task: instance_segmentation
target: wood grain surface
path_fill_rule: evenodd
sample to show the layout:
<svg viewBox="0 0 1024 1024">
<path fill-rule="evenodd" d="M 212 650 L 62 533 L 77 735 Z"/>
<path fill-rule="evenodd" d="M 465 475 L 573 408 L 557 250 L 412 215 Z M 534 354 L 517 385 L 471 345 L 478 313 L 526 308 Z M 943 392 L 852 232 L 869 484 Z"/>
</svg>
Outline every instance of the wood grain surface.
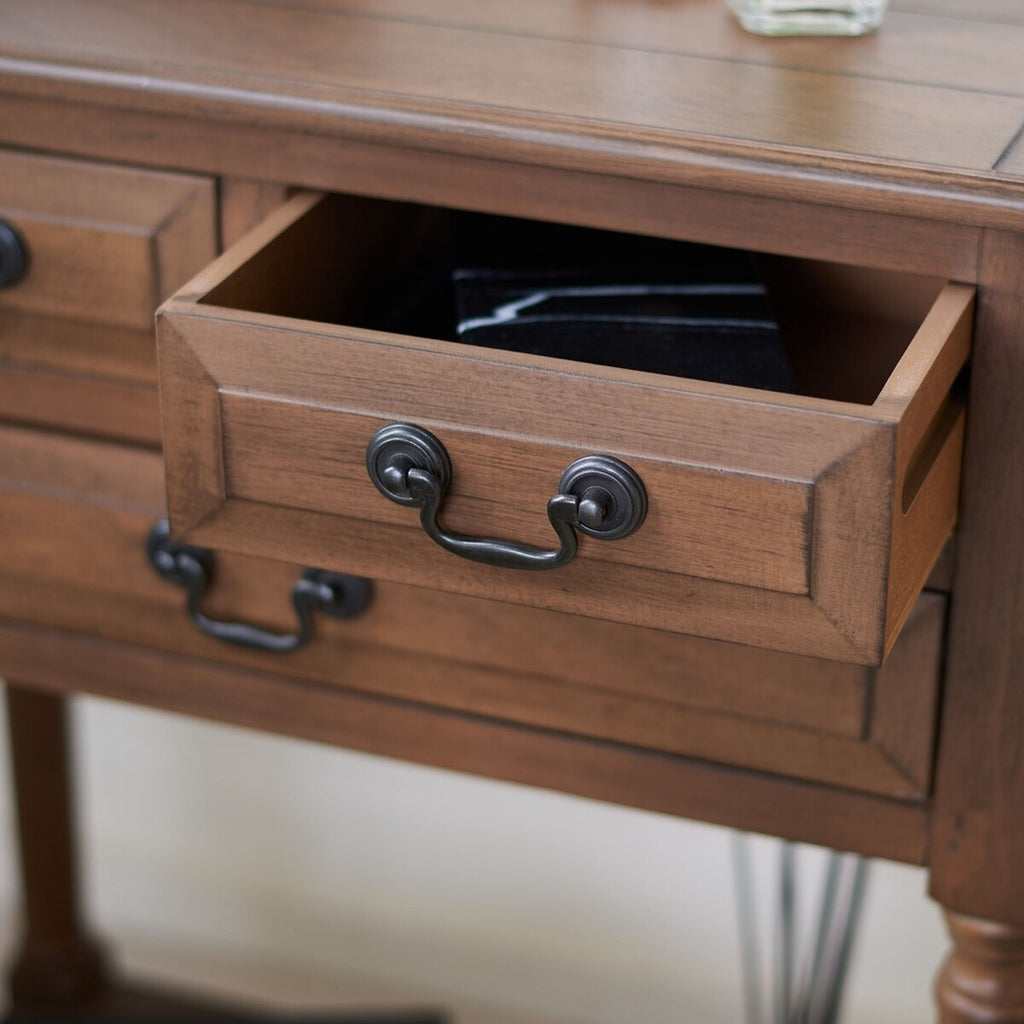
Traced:
<svg viewBox="0 0 1024 1024">
<path fill-rule="evenodd" d="M 64 632 L 3 622 L 0 626 L 0 662 L 28 685 L 57 692 L 86 692 L 378 754 L 657 811 L 911 863 L 923 863 L 927 814 L 923 805 L 755 773 L 543 729 L 529 729 L 473 715 L 443 711 L 416 704 L 283 679 L 265 671 L 249 670 Z"/>
<path fill-rule="evenodd" d="M 317 564 L 358 566 L 361 574 L 849 661 L 880 664 L 945 542 L 955 520 L 962 429 L 955 424 L 935 439 L 931 425 L 969 351 L 973 289 L 832 268 L 830 287 L 802 280 L 797 292 L 804 347 L 817 358 L 814 395 L 774 394 L 343 326 L 368 288 L 381 288 L 406 261 L 414 270 L 424 258 L 406 243 L 426 211 L 406 205 L 301 194 L 181 291 L 159 314 L 164 439 L 172 526 L 182 535 L 220 548 L 296 562 L 333 519 L 327 544 L 317 547 Z M 390 422 L 413 422 L 439 435 L 453 460 L 456 474 L 442 513 L 448 529 L 472 536 L 495 536 L 543 547 L 554 543 L 543 511 L 564 469 L 580 455 L 603 451 L 624 459 L 641 475 L 651 501 L 647 520 L 635 536 L 613 543 L 584 542 L 575 562 L 553 573 L 518 573 L 466 562 L 434 546 L 419 530 L 415 514 L 382 498 L 367 479 L 364 452 L 373 433 Z M 854 389 L 842 361 L 831 367 L 818 353 L 875 351 L 879 366 Z"/>
<path fill-rule="evenodd" d="M 155 305 L 211 260 L 218 249 L 214 184 L 211 179 L 0 151 L 0 216 L 18 231 L 29 252 L 28 272 L 21 281 L 0 291 L 0 415 L 10 419 L 153 445 L 160 443 L 152 319 Z"/>
<path fill-rule="evenodd" d="M 226 100 L 257 105 L 260 95 L 286 89 L 295 107 L 380 106 L 425 110 L 441 116 L 469 113 L 485 121 L 527 115 L 544 124 L 559 119 L 603 127 L 613 135 L 633 130 L 772 143 L 779 146 L 975 170 L 990 170 L 1024 118 L 1024 80 L 1012 59 L 1021 37 L 1003 25 L 939 25 L 920 15 L 897 15 L 874 40 L 802 48 L 814 55 L 801 63 L 799 43 L 778 45 L 743 34 L 715 0 L 650 8 L 606 4 L 584 17 L 568 2 L 499 10 L 499 3 L 303 4 L 138 0 L 88 0 L 68 7 L 53 0 L 23 0 L 5 5 L 0 27 L 9 59 L 56 60 L 118 75 L 148 75 L 155 91 L 177 92 L 194 102 Z M 845 116 L 844 103 L 856 104 L 856 117 Z M 939 38 L 921 46 L 923 30 Z M 59 38 L 52 31 L 56 20 L 64 22 Z"/>
<path fill-rule="evenodd" d="M 1000 923 L 952 913 L 946 916 L 954 947 L 936 980 L 936 992 L 939 1009 L 939 1024 L 989 1024 L 993 1022 L 1011 1022 L 1024 1019 L 1024 930 Z"/>
<path fill-rule="evenodd" d="M 945 600 L 936 594 L 925 596 L 885 668 L 878 671 L 380 582 L 371 610 L 351 622 L 320 620 L 314 643 L 287 658 L 232 647 L 203 636 L 185 614 L 183 592 L 159 578 L 145 558 L 145 536 L 163 508 L 159 455 L 8 428 L 0 431 L 0 616 L 146 646 L 303 680 L 571 733 L 904 798 L 920 797 L 927 791 Z M 217 553 L 216 574 L 203 608 L 214 617 L 255 622 L 284 632 L 295 628 L 289 595 L 300 568 Z"/>
<path fill-rule="evenodd" d="M 1019 397 L 1024 381 L 1024 308 L 1021 303 L 1020 267 L 1024 266 L 1024 240 L 1019 236 L 994 233 L 986 239 L 982 267 L 985 284 L 980 293 L 977 347 L 973 362 L 971 420 L 967 443 L 962 521 L 958 544 L 950 654 L 944 699 L 933 827 L 932 893 L 948 908 L 977 917 L 1024 926 L 1024 890 L 1020 883 L 1020 865 L 1024 860 L 1024 819 L 1020 812 L 1024 797 L 1024 688 L 1020 685 L 1024 663 L 1024 549 L 1020 511 L 1024 503 L 1024 406 Z"/>
<path fill-rule="evenodd" d="M 226 178 L 220 182 L 219 208 L 220 212 L 220 238 L 221 248 L 229 247 L 239 240 L 244 234 L 258 226 L 271 212 L 284 203 L 288 190 L 283 186 L 261 181 L 232 178 Z"/>
<path fill-rule="evenodd" d="M 29 251 L 29 270 L 21 282 L 0 292 L 0 310 L 76 319 L 145 331 L 150 327 L 154 306 L 187 280 L 215 255 L 213 182 L 203 179 L 0 151 L 0 214 L 19 231 Z"/>
<path fill-rule="evenodd" d="M 9 676 L 5 688 L 17 825 L 19 862 L 23 900 L 21 945 L 10 978 L 11 1000 L 17 1008 L 58 1012 L 91 999 L 104 984 L 104 960 L 100 948 L 89 936 L 83 918 L 83 899 L 79 882 L 78 833 L 74 802 L 73 767 L 68 702 L 63 695 L 20 687 Z"/>
<path fill-rule="evenodd" d="M 980 285 L 963 491 L 965 511 L 952 574 L 951 627 L 933 803 L 929 805 L 941 597 L 919 605 L 881 673 L 448 594 L 417 619 L 418 588 L 382 583 L 375 608 L 361 623 L 329 624 L 321 646 L 270 672 L 249 652 L 225 652 L 175 617 L 180 597 L 127 555 L 163 501 L 156 453 L 4 429 L 1 510 L 7 527 L 0 668 L 22 685 L 59 693 L 83 690 L 343 745 L 917 863 L 931 860 L 931 891 L 954 912 L 958 949 L 940 996 L 950 1023 L 1020 1017 L 1022 729 L 1021 624 L 1021 280 L 1024 257 L 1024 10 L 1018 0 L 894 0 L 880 33 L 857 40 L 763 39 L 741 32 L 720 0 L 639 3 L 601 0 L 91 0 L 9 0 L 0 6 L 0 143 L 9 149 L 124 163 L 127 177 L 147 168 L 223 176 L 220 238 L 235 240 L 294 185 L 663 235 Z M 140 347 L 150 311 L 128 274 L 118 271 L 110 290 L 62 288 L 76 331 L 8 303 L 2 325 L 2 415 L 22 422 L 154 444 L 152 365 Z M 889 598 L 903 610 L 926 569 L 916 539 L 938 544 L 949 523 L 945 498 L 956 492 L 961 418 L 944 396 L 953 367 L 941 358 L 917 366 L 913 395 L 894 382 L 899 415 L 859 405 L 854 422 L 899 424 L 889 446 L 892 522 L 851 521 L 849 536 L 892 547 L 897 568 Z M 197 523 L 218 508 L 229 484 L 259 500 L 227 502 L 218 514 L 228 535 L 251 540 L 265 530 L 296 539 L 289 556 L 307 564 L 342 556 L 332 510 L 291 511 L 257 474 L 178 459 Z M 695 629 L 694 609 L 719 604 L 719 636 L 779 645 L 761 609 L 734 599 L 735 582 L 704 578 L 681 590 L 644 564 L 628 566 L 634 612 L 653 625 Z M 197 360 L 178 368 L 189 389 L 182 446 L 222 448 L 260 427 L 242 387 L 224 391 Z M 210 609 L 285 625 L 289 566 L 226 556 Z M 59 207 L 39 231 L 77 253 L 100 250 Z M 777 568 L 776 610 L 795 611 L 799 544 L 792 539 Z M 417 527 L 388 523 L 395 572 L 406 574 Z M 572 586 L 598 593 L 606 561 L 575 566 Z M 962 350 L 970 311 L 945 309 L 952 354 Z M 804 650 L 835 642 L 836 622 L 804 625 Z M 333 399 L 321 395 L 305 412 L 319 443 L 334 436 L 318 419 Z M 141 250 L 122 238 L 107 266 L 132 269 Z M 372 528 L 347 534 L 345 552 L 371 551 Z M 440 559 L 421 580 L 429 586 L 463 571 Z M 853 336 L 841 328 L 808 349 L 834 352 Z M 134 209 L 136 188 L 111 191 L 112 211 Z M 832 489 L 835 498 L 873 476 L 855 473 Z M 421 622 L 396 641 L 390 615 Z M 752 448 L 722 439 L 742 467 Z M 582 649 L 575 668 L 563 666 L 568 643 Z M 652 388 L 646 413 L 660 419 L 659 392 Z M 158 275 L 191 273 L 162 259 Z M 798 401 L 784 410 L 795 421 L 809 413 Z M 945 497 L 936 516 L 928 488 Z M 456 633 L 456 656 L 440 645 Z M 239 337 L 254 325 L 236 316 Z"/>
<path fill-rule="evenodd" d="M 230 165 L 248 130 L 263 134 L 263 163 L 272 165 L 285 137 L 323 154 L 332 139 L 384 146 L 373 162 L 379 174 L 399 152 L 438 153 L 723 188 L 753 194 L 818 197 L 818 202 L 907 213 L 937 210 L 945 219 L 987 223 L 1019 223 L 1019 173 L 999 164 L 1024 121 L 1024 92 L 1019 63 L 1024 27 L 1003 12 L 971 18 L 967 2 L 893 10 L 879 34 L 859 40 L 768 40 L 744 34 L 719 0 L 666 4 L 534 2 L 508 7 L 497 0 L 260 3 L 241 0 L 85 0 L 70 6 L 51 0 L 11 0 L 0 12 L 0 135 L 15 143 L 122 154 L 125 159 L 251 175 L 253 163 Z M 166 149 L 170 118 L 180 118 L 176 145 Z M 84 106 L 57 132 L 73 103 Z M 474 181 L 468 165 L 458 174 L 464 186 Z M 278 181 L 317 182 L 295 175 Z"/>
</svg>

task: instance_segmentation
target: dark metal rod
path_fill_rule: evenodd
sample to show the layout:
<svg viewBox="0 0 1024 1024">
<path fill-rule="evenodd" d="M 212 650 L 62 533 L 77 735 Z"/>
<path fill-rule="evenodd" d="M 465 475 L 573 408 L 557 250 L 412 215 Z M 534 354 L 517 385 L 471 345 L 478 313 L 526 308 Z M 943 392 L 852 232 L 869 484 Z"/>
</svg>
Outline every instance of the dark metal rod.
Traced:
<svg viewBox="0 0 1024 1024">
<path fill-rule="evenodd" d="M 758 938 L 757 917 L 750 852 L 750 841 L 746 834 L 734 832 L 732 836 L 731 850 L 736 894 L 745 1015 L 746 1024 L 764 1024 L 762 997 L 763 992 Z"/>
<path fill-rule="evenodd" d="M 812 1012 L 815 996 L 819 989 L 826 949 L 833 924 L 842 860 L 841 854 L 830 850 L 824 879 L 813 948 L 809 951 L 806 962 L 807 968 L 801 980 L 798 993 L 794 1001 L 794 1019 L 797 1024 L 812 1024 Z"/>
<path fill-rule="evenodd" d="M 777 961 L 775 1003 L 775 1024 L 790 1024 L 793 988 L 796 903 L 796 849 L 793 843 L 783 842 L 780 850 L 779 873 L 778 938 L 776 954 Z"/>
<path fill-rule="evenodd" d="M 864 902 L 869 862 L 860 856 L 847 855 L 847 862 L 852 865 L 852 879 L 848 892 L 838 951 L 828 985 L 825 989 L 826 999 L 820 1024 L 836 1024 L 840 1010 L 853 947 Z"/>
</svg>

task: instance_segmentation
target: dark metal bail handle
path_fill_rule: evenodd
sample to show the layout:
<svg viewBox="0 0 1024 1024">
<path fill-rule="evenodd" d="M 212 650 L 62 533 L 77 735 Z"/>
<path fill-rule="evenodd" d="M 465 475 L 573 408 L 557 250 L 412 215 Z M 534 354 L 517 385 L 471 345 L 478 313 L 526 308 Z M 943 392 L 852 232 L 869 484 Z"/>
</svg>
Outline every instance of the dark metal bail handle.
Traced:
<svg viewBox="0 0 1024 1024">
<path fill-rule="evenodd" d="M 527 570 L 545 570 L 560 567 L 573 559 L 578 549 L 578 531 L 601 540 L 621 539 L 633 533 L 643 523 L 647 510 L 647 495 L 643 483 L 632 467 L 609 455 L 589 455 L 573 462 L 561 476 L 556 494 L 547 502 L 547 515 L 559 541 L 558 549 L 546 549 L 503 539 L 468 536 L 445 530 L 439 522 L 440 510 L 452 476 L 451 460 L 441 440 L 417 425 L 395 423 L 378 430 L 367 446 L 366 459 L 368 474 L 378 490 L 393 502 L 419 508 L 421 525 L 433 541 L 453 554 L 490 565 Z M 499 495 L 506 504 L 516 503 L 515 494 Z"/>
<path fill-rule="evenodd" d="M 13 286 L 19 282 L 27 273 L 29 262 L 29 256 L 27 246 L 18 231 L 7 221 L 0 219 L 0 289 Z"/>
<path fill-rule="evenodd" d="M 216 639 L 237 645 L 277 653 L 288 653 L 305 645 L 313 635 L 313 612 L 320 612 L 335 618 L 352 618 L 366 610 L 372 598 L 372 582 L 366 578 L 314 569 L 306 569 L 292 589 L 292 601 L 299 623 L 295 633 L 279 633 L 245 623 L 212 619 L 201 610 L 201 601 L 214 572 L 214 554 L 209 550 L 170 541 L 168 520 L 160 520 L 151 531 L 146 545 L 150 562 L 161 577 L 185 590 L 187 612 L 202 632 Z"/>
</svg>

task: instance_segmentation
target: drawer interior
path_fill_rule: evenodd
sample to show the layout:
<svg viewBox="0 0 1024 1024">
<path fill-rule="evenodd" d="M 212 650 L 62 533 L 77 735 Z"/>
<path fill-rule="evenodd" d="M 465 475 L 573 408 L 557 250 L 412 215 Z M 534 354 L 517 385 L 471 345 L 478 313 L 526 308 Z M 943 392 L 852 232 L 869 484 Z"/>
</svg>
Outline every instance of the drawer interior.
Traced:
<svg viewBox="0 0 1024 1024">
<path fill-rule="evenodd" d="M 646 282 L 655 293 L 673 285 L 727 281 L 763 290 L 765 311 L 778 328 L 778 340 L 792 376 L 785 387 L 758 378 L 757 366 L 744 381 L 748 386 L 870 406 L 875 401 L 946 283 L 942 279 L 758 254 L 677 241 L 356 197 L 332 196 L 295 222 L 201 299 L 201 303 L 272 315 L 453 342 L 459 341 L 455 277 L 466 264 L 489 267 L 495 278 L 522 280 L 528 271 L 549 291 L 569 292 L 581 276 L 604 287 L 615 281 L 628 290 Z M 601 338 L 602 313 L 600 309 L 584 325 L 593 329 L 584 354 L 586 363 L 673 374 L 674 355 L 662 347 L 663 363 L 638 351 L 635 333 Z M 490 334 L 485 344 L 557 357 L 565 350 L 556 343 L 523 348 Z M 677 344 L 716 344 L 715 336 L 689 340 L 683 327 Z M 730 315 L 727 295 L 717 300 L 721 318 Z M 557 331 L 563 318 L 552 315 L 547 323 Z M 583 298 L 576 310 L 599 300 Z"/>
</svg>

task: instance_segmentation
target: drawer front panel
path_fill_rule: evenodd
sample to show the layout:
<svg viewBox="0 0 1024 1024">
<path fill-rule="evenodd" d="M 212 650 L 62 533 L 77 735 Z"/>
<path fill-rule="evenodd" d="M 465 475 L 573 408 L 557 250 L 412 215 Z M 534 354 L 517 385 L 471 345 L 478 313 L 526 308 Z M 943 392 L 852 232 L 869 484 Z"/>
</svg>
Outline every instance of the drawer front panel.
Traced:
<svg viewBox="0 0 1024 1024">
<path fill-rule="evenodd" d="M 379 363 L 371 357 L 361 375 L 355 372 L 362 345 L 331 346 L 346 374 L 345 382 L 308 379 L 296 382 L 306 395 L 331 391 L 361 396 L 367 406 L 390 403 L 385 415 L 369 416 L 319 404 L 268 401 L 262 396 L 222 391 L 218 408 L 229 457 L 225 462 L 226 497 L 409 527 L 410 511 L 384 499 L 369 483 L 365 462 L 367 443 L 380 428 L 404 417 L 426 426 L 444 441 L 457 477 L 445 500 L 444 520 L 453 531 L 471 534 L 488 530 L 541 547 L 555 544 L 545 513 L 546 499 L 555 492 L 561 470 L 582 455 L 609 450 L 611 437 L 595 426 L 591 445 L 555 445 L 525 436 L 509 436 L 509 427 L 519 410 L 524 421 L 538 394 L 532 374 L 518 367 L 501 380 L 502 399 L 476 410 L 450 406 L 453 386 L 440 393 L 434 382 L 398 397 L 374 395 L 381 385 Z M 588 545 L 586 557 L 639 568 L 656 569 L 806 596 L 810 582 L 810 531 L 814 496 L 812 482 L 740 475 L 727 480 L 696 467 L 665 462 L 634 444 L 625 452 L 620 439 L 617 451 L 639 474 L 654 505 L 636 537 L 614 543 Z M 478 384 L 471 369 L 442 357 L 411 360 L 402 370 L 414 378 L 432 362 L 430 380 L 454 379 L 471 394 Z M 629 404 L 610 391 L 596 396 L 609 420 L 628 430 L 636 421 Z M 568 421 L 578 408 L 563 386 L 559 395 Z M 559 416 L 544 416 L 544 424 L 560 434 L 565 427 Z M 662 431 L 685 431 L 692 425 L 662 420 Z M 218 328 L 216 346 L 230 336 Z M 293 457 L 296 451 L 307 453 L 298 465 Z M 497 374 L 485 374 L 492 389 Z M 692 543 L 676 543 L 685 534 Z"/>
<path fill-rule="evenodd" d="M 216 254 L 215 189 L 208 179 L 0 151 L 0 219 L 15 229 L 28 252 L 28 268 L 21 281 L 0 290 L 0 413 L 8 417 L 156 443 L 159 439 L 152 326 L 154 308 Z"/>
<path fill-rule="evenodd" d="M 198 543 L 296 562 L 352 566 L 363 575 L 853 662 L 878 663 L 891 646 L 954 523 L 964 418 L 949 393 L 969 348 L 973 291 L 960 285 L 938 290 L 876 400 L 870 404 L 767 393 L 310 321 L 329 299 L 335 316 L 340 296 L 359 293 L 403 256 L 393 243 L 401 206 L 300 196 L 166 305 L 158 322 L 170 514 L 177 535 Z M 435 545 L 419 528 L 416 510 L 387 501 L 366 476 L 365 447 L 378 429 L 394 422 L 414 423 L 439 437 L 452 459 L 452 480 L 441 511 L 442 527 L 454 534 L 505 539 L 549 549 L 556 543 L 544 510 L 568 464 L 586 454 L 614 455 L 640 474 L 650 500 L 646 520 L 633 535 L 610 543 L 584 537 L 573 562 L 549 573 L 526 573 L 462 560 Z M 878 314 L 862 340 L 844 318 L 840 341 L 880 347 L 874 335 L 903 329 Z M 891 286 L 878 304 L 900 307 L 899 288 Z M 811 349 L 838 343 L 827 335 L 811 339 Z"/>
<path fill-rule="evenodd" d="M 185 614 L 183 592 L 158 577 L 145 556 L 146 536 L 162 510 L 161 464 L 156 454 L 7 428 L 0 433 L 0 616 L 294 678 L 504 721 L 894 796 L 918 796 L 927 789 L 945 598 L 926 594 L 886 666 L 879 671 L 395 584 L 378 583 L 370 609 L 350 622 L 318 617 L 313 642 L 290 655 L 275 655 L 230 646 L 202 635 Z M 288 596 L 300 570 L 285 564 L 215 553 L 214 585 L 203 601 L 203 612 L 214 618 L 250 621 L 278 631 L 295 628 Z"/>
</svg>

